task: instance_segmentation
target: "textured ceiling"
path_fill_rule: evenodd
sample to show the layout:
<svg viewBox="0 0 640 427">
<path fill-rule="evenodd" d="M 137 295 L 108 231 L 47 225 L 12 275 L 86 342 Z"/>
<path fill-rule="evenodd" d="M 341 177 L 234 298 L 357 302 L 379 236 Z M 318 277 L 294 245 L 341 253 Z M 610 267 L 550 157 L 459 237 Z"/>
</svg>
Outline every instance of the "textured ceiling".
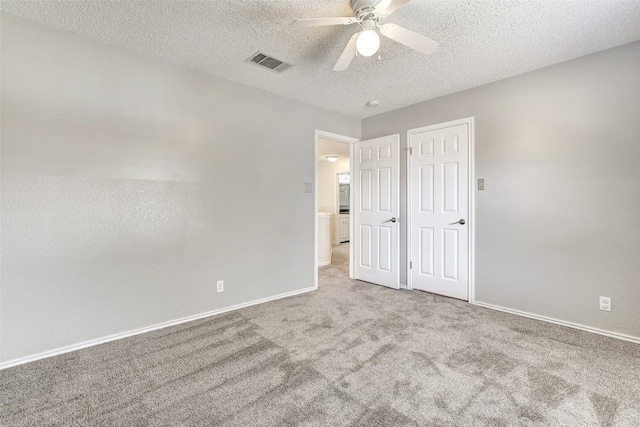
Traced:
<svg viewBox="0 0 640 427">
<path fill-rule="evenodd" d="M 374 58 L 356 58 L 348 70 L 338 73 L 331 69 L 357 26 L 292 29 L 289 24 L 296 18 L 350 16 L 349 0 L 223 0 L 201 1 L 22 1 L 2 0 L 0 8 L 7 13 L 79 34 L 138 53 L 198 70 L 356 117 L 365 117 L 484 84 L 640 39 L 640 0 L 515 0 L 453 1 L 413 0 L 382 22 L 393 22 L 428 36 L 441 43 L 439 49 L 431 56 L 424 56 L 390 40 L 382 40 L 382 62 Z M 246 58 L 259 50 L 297 66 L 280 75 L 244 62 Z M 380 99 L 380 106 L 373 108 L 364 106 L 371 99 Z"/>
</svg>

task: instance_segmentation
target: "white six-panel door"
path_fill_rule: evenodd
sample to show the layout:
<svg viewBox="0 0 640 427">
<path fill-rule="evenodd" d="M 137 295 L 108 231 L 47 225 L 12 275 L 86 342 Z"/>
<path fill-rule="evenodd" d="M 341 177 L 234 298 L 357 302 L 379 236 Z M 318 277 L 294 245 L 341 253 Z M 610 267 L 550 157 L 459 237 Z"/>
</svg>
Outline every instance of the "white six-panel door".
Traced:
<svg viewBox="0 0 640 427">
<path fill-rule="evenodd" d="M 466 122 L 462 124 L 435 126 L 415 130 L 408 133 L 408 145 L 410 152 L 408 165 L 410 185 L 408 193 L 409 201 L 409 254 L 410 266 L 408 273 L 411 288 L 423 290 L 468 301 L 469 277 L 469 159 L 470 129 L 472 122 Z"/>
<path fill-rule="evenodd" d="M 399 285 L 399 153 L 399 134 L 358 142 L 355 145 L 355 236 L 355 278 L 361 280 L 398 289 Z"/>
</svg>

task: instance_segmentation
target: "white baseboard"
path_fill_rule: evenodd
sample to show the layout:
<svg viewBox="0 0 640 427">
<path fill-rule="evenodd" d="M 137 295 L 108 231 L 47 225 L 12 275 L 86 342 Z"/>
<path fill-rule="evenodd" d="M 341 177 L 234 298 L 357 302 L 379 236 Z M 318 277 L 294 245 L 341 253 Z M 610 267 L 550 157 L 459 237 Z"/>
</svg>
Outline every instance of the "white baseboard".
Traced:
<svg viewBox="0 0 640 427">
<path fill-rule="evenodd" d="M 6 362 L 0 363 L 0 370 L 46 358 L 74 351 L 124 338 L 192 321 L 259 304 L 296 295 L 316 290 L 315 286 L 303 289 L 285 293 L 252 301 L 235 305 L 228 307 L 207 312 L 145 327 L 96 339 L 44 352 L 34 355 L 12 360 Z"/>
<path fill-rule="evenodd" d="M 632 336 L 609 331 L 604 330 L 584 325 L 530 313 L 481 302 L 475 301 L 471 304 L 478 306 L 508 313 L 529 318 L 576 329 L 622 340 L 640 344 L 640 338 Z"/>
</svg>

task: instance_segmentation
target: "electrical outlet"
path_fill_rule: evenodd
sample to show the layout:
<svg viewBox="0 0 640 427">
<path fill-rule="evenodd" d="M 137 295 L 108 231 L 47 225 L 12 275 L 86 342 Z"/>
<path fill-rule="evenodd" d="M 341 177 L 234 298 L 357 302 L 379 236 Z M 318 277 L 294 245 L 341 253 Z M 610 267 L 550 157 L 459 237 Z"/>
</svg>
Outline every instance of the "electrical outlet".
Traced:
<svg viewBox="0 0 640 427">
<path fill-rule="evenodd" d="M 600 310 L 607 311 L 611 311 L 611 298 L 602 296 L 600 296 L 600 300 L 599 305 Z"/>
<path fill-rule="evenodd" d="M 218 280 L 217 283 L 217 292 L 223 292 L 224 288 L 224 281 L 222 280 Z"/>
</svg>

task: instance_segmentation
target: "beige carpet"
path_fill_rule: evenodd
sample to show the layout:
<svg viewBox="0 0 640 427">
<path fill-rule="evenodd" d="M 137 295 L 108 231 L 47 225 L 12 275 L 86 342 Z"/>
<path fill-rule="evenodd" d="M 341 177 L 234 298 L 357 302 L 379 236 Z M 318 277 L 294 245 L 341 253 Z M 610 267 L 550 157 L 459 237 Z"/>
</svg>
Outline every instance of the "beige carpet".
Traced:
<svg viewBox="0 0 640 427">
<path fill-rule="evenodd" d="M 640 346 L 485 309 L 454 300 L 415 291 L 397 291 L 347 279 L 346 244 L 334 253 L 334 264 L 321 269 L 319 291 L 157 331 L 5 370 L 0 373 L 0 425 L 121 425 L 338 426 L 345 425 L 374 426 L 534 426 L 640 426 Z"/>
</svg>

